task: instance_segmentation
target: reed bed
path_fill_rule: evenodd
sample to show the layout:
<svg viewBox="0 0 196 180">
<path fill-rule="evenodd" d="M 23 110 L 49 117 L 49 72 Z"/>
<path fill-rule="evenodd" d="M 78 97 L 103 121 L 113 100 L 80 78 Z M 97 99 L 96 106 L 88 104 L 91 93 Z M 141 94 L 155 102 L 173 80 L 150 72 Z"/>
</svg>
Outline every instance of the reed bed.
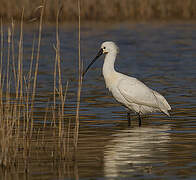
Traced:
<svg viewBox="0 0 196 180">
<path fill-rule="evenodd" d="M 79 115 L 80 97 L 82 82 L 80 52 L 80 16 L 78 16 L 79 25 L 78 38 L 78 50 L 79 74 L 77 100 L 76 117 L 75 119 L 71 119 L 67 118 L 64 112 L 67 91 L 70 83 L 62 84 L 61 69 L 60 43 L 59 36 L 59 17 L 60 9 L 59 7 L 56 16 L 56 44 L 53 45 L 56 55 L 54 59 L 54 73 L 53 104 L 49 106 L 46 103 L 45 112 L 45 116 L 41 119 L 39 124 L 34 123 L 34 110 L 36 107 L 36 92 L 39 73 L 39 68 L 40 50 L 42 38 L 42 25 L 45 14 L 46 2 L 44 1 L 38 8 L 41 14 L 40 13 L 38 28 L 38 36 L 32 43 L 32 51 L 29 64 L 29 70 L 27 74 L 23 71 L 23 59 L 24 61 L 23 51 L 25 47 L 23 47 L 23 24 L 25 16 L 25 9 L 22 9 L 20 25 L 20 36 L 19 40 L 15 40 L 15 22 L 13 21 L 5 26 L 3 24 L 1 19 L 0 62 L 0 168 L 8 169 L 21 163 L 24 165 L 24 170 L 28 173 L 28 164 L 30 160 L 38 158 L 38 161 L 44 155 L 54 162 L 64 161 L 69 162 L 73 161 L 76 157 L 78 140 L 79 126 Z M 78 10 L 80 10 L 80 1 L 78 0 Z"/>
<path fill-rule="evenodd" d="M 98 21 L 107 21 L 136 20 L 163 19 L 171 20 L 176 19 L 196 19 L 196 0 L 125 0 L 121 1 L 117 0 L 81 0 L 81 20 Z M 0 0 L 1 7 L 0 8 L 0 17 L 10 21 L 12 19 L 21 21 L 20 20 L 21 9 L 24 8 L 24 20 L 28 22 L 40 20 L 39 19 L 41 12 L 38 7 L 42 4 L 42 0 L 36 0 L 32 1 L 28 0 Z M 59 18 L 60 22 L 73 21 L 78 21 L 78 14 L 77 1 L 68 0 L 60 1 L 46 0 L 46 6 L 44 12 L 45 13 L 44 20 L 48 22 L 55 22 L 58 9 L 57 7 L 61 7 L 61 10 Z"/>
</svg>

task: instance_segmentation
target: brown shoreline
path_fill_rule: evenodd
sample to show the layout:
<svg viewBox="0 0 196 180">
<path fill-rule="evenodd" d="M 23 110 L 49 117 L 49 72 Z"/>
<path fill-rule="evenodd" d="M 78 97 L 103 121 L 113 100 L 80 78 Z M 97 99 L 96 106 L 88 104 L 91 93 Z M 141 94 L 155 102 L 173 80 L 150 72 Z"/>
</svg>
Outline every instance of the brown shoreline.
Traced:
<svg viewBox="0 0 196 180">
<path fill-rule="evenodd" d="M 196 1 L 192 0 L 125 0 L 121 1 L 117 0 L 109 0 L 105 1 L 95 0 L 81 0 L 81 21 L 91 21 L 114 22 L 128 21 L 132 22 L 137 21 L 162 20 L 160 21 L 177 20 L 196 20 Z M 29 1 L 21 0 L 16 1 L 14 0 L 0 0 L 1 5 L 0 10 L 0 16 L 5 22 L 13 20 L 17 21 L 21 21 L 21 14 L 24 7 L 24 19 L 26 23 L 30 22 L 39 21 L 40 14 L 41 10 L 40 6 L 43 2 L 40 0 Z M 56 1 L 48 0 L 46 2 L 44 13 L 44 22 L 56 22 L 56 16 L 57 12 L 60 8 L 59 22 L 72 22 L 77 21 L 78 15 L 77 2 L 69 0 L 60 1 L 60 3 L 56 3 Z"/>
</svg>

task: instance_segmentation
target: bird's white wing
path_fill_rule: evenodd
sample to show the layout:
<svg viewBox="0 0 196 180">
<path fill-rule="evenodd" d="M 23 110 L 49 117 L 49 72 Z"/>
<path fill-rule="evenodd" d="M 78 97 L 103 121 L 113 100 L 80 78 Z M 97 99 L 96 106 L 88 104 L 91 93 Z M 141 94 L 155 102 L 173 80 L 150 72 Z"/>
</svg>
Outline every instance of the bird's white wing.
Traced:
<svg viewBox="0 0 196 180">
<path fill-rule="evenodd" d="M 126 100 L 129 103 L 134 103 L 139 105 L 143 105 L 151 107 L 158 108 L 163 111 L 166 110 L 166 111 L 171 109 L 164 97 L 157 92 L 149 88 L 144 84 L 135 78 L 127 77 L 127 76 L 124 78 L 122 78 L 117 86 L 121 94 Z"/>
</svg>

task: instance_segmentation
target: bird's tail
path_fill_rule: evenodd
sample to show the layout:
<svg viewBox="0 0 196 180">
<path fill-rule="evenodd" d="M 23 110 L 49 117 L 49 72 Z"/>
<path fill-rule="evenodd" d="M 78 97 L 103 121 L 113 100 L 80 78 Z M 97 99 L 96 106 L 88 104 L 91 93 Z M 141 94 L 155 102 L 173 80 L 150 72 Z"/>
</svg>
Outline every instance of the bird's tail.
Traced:
<svg viewBox="0 0 196 180">
<path fill-rule="evenodd" d="M 168 111 L 169 110 L 161 110 L 162 112 L 166 114 L 166 115 L 170 117 L 170 115 Z"/>
<path fill-rule="evenodd" d="M 157 102 L 159 106 L 160 110 L 168 116 L 170 116 L 169 112 L 167 111 L 171 110 L 171 108 L 167 101 L 162 95 L 155 91 L 153 91 L 154 96 L 157 98 Z"/>
</svg>

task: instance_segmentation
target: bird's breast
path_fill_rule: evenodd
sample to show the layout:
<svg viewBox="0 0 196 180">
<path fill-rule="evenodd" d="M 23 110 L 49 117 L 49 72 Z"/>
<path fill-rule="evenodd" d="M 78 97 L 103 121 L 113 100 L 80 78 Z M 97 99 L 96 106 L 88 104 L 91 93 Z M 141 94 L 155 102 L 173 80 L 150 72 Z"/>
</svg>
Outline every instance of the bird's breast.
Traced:
<svg viewBox="0 0 196 180">
<path fill-rule="evenodd" d="M 117 77 L 116 79 L 115 75 L 111 75 L 109 76 L 104 76 L 106 86 L 109 90 L 110 92 L 111 90 L 112 92 L 113 88 L 114 90 L 117 85 Z"/>
</svg>

